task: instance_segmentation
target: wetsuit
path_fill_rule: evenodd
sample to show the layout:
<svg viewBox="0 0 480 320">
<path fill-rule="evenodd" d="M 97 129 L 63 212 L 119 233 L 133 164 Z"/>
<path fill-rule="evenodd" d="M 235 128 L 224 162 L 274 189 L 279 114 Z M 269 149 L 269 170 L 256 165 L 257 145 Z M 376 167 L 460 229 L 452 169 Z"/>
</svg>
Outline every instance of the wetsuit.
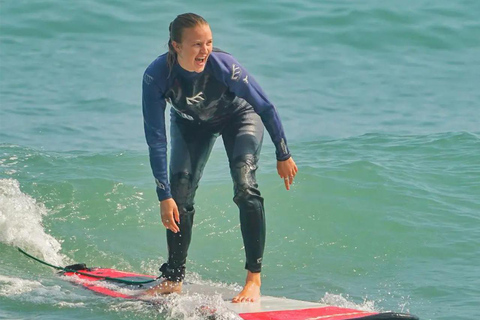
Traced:
<svg viewBox="0 0 480 320">
<path fill-rule="evenodd" d="M 222 135 L 234 184 L 234 201 L 240 209 L 241 228 L 246 254 L 246 269 L 252 272 L 260 272 L 265 240 L 265 221 L 263 200 L 258 189 L 255 176 L 263 137 L 263 124 L 268 131 L 275 146 L 277 160 L 283 161 L 290 157 L 284 132 L 276 110 L 255 80 L 230 54 L 214 49 L 209 56 L 204 71 L 200 73 L 186 71 L 176 62 L 170 70 L 167 64 L 167 54 L 161 55 L 149 65 L 144 74 L 143 83 L 143 109 L 145 134 L 149 148 L 150 162 L 157 186 L 156 191 L 160 201 L 170 198 L 174 199 L 178 207 L 180 215 L 179 233 L 174 233 L 167 229 L 167 239 L 169 255 L 168 262 L 161 267 L 163 277 L 173 281 L 179 281 L 184 279 L 187 252 L 190 243 L 194 212 L 194 196 L 205 165 L 217 136 Z M 167 100 L 171 105 L 171 139 L 170 184 L 167 178 L 167 144 L 165 128 L 165 110 Z"/>
</svg>

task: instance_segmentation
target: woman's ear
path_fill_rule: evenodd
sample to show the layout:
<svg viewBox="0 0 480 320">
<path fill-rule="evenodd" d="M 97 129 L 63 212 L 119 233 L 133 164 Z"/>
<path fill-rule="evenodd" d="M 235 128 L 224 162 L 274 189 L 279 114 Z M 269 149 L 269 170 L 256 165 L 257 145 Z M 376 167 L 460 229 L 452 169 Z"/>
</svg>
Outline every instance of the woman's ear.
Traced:
<svg viewBox="0 0 480 320">
<path fill-rule="evenodd" d="M 181 49 L 181 45 L 177 42 L 172 40 L 172 45 L 177 54 L 179 53 Z"/>
</svg>

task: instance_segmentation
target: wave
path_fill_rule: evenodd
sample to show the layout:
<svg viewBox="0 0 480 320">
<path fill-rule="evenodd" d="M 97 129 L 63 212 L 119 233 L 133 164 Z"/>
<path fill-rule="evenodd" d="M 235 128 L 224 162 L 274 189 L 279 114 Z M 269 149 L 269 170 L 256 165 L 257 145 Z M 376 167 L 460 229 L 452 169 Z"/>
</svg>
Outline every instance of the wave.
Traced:
<svg viewBox="0 0 480 320">
<path fill-rule="evenodd" d="M 12 246 L 22 248 L 32 253 L 53 264 L 59 265 L 63 265 L 65 257 L 60 253 L 61 247 L 61 243 L 52 236 L 45 232 L 42 222 L 43 217 L 47 215 L 48 211 L 42 203 L 39 203 L 34 199 L 20 190 L 20 185 L 18 181 L 13 179 L 0 179 L 0 242 Z"/>
</svg>

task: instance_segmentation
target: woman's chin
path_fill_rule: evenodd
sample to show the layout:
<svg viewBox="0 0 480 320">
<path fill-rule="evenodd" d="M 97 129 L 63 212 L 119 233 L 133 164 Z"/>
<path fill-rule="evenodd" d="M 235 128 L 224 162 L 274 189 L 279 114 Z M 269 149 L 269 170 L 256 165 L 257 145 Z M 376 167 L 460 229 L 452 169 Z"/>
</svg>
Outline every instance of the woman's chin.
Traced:
<svg viewBox="0 0 480 320">
<path fill-rule="evenodd" d="M 196 65 L 195 66 L 194 71 L 198 73 L 203 72 L 205 68 L 205 65 L 200 65 L 202 66 Z"/>
</svg>

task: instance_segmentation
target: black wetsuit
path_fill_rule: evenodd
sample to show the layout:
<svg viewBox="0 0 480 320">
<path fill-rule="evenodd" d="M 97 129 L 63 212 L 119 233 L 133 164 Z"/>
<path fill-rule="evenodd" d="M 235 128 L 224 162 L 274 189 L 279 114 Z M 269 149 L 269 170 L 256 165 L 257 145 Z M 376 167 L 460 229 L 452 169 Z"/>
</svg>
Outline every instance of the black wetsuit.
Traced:
<svg viewBox="0 0 480 320">
<path fill-rule="evenodd" d="M 207 61 L 204 71 L 200 73 L 186 71 L 177 63 L 168 69 L 165 53 L 152 62 L 145 72 L 143 80 L 143 107 L 145 134 L 149 147 L 150 161 L 157 186 L 157 194 L 160 201 L 170 198 L 174 198 L 180 213 L 180 232 L 176 234 L 167 229 L 167 238 L 169 254 L 168 262 L 162 266 L 163 276 L 170 280 L 178 281 L 183 279 L 188 248 L 190 243 L 194 212 L 194 196 L 205 165 L 217 136 L 222 135 L 234 184 L 234 201 L 239 207 L 242 233 L 246 255 L 246 269 L 252 272 L 260 272 L 265 242 L 265 220 L 263 200 L 258 189 L 255 176 L 263 137 L 263 124 L 266 127 L 276 148 L 277 161 L 287 160 L 290 156 L 283 129 L 276 110 L 254 79 L 232 56 L 227 53 L 214 49 Z M 172 105 L 171 114 L 171 138 L 170 183 L 167 178 L 165 116 L 166 100 Z"/>
</svg>

